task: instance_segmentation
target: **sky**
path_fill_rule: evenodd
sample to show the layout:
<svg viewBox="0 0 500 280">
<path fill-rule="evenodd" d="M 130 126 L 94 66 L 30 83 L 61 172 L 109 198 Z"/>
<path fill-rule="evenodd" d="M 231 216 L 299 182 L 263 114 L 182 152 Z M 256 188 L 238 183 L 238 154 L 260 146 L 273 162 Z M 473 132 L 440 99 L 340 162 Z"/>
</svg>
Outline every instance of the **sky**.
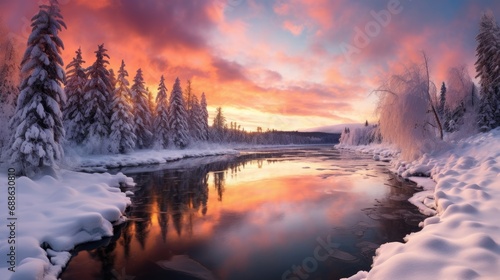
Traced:
<svg viewBox="0 0 500 280">
<path fill-rule="evenodd" d="M 175 79 L 179 76 L 183 87 L 190 78 L 195 95 L 205 92 L 212 119 L 216 107 L 221 106 L 228 122 L 236 122 L 248 131 L 253 131 L 259 126 L 264 129 L 297 130 L 345 123 L 376 122 L 375 110 L 378 96 L 372 93 L 388 76 L 405 63 L 421 61 L 421 52 L 425 51 L 429 61 L 431 79 L 439 86 L 446 78 L 447 69 L 465 64 L 474 78 L 476 37 L 480 17 L 487 9 L 500 18 L 500 1 L 437 1 L 383 0 L 367 1 L 353 0 L 128 0 L 58 0 L 67 28 L 59 34 L 65 45 L 62 55 L 67 65 L 80 47 L 87 67 L 93 63 L 97 46 L 103 42 L 110 56 L 110 68 L 117 70 L 123 58 L 131 80 L 139 67 L 143 70 L 147 85 L 155 95 L 161 75 L 165 76 L 167 87 L 170 91 Z M 30 19 L 47 0 L 18 1 L 0 0 L 0 18 L 8 35 L 18 43 L 18 49 L 23 52 L 30 32 Z"/>
</svg>

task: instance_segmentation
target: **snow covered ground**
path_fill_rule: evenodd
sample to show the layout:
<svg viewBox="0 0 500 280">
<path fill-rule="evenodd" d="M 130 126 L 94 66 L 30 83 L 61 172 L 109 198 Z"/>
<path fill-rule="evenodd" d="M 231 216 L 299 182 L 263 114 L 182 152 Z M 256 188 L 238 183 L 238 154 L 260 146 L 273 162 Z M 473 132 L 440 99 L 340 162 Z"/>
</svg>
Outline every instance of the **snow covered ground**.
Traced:
<svg viewBox="0 0 500 280">
<path fill-rule="evenodd" d="M 500 127 L 488 133 L 483 133 L 445 146 L 432 154 L 425 155 L 413 162 L 393 161 L 394 171 L 417 182 L 424 187 L 424 191 L 415 195 L 411 200 L 424 213 L 432 215 L 423 222 L 421 231 L 408 235 L 405 239 L 406 243 L 393 242 L 382 245 L 377 251 L 372 269 L 368 272 L 362 271 L 348 279 L 499 279 L 500 271 L 500 190 Z M 375 159 L 398 154 L 394 148 L 379 146 L 345 147 L 360 151 L 373 153 Z M 415 175 L 428 175 L 433 181 L 420 177 L 411 177 Z"/>
<path fill-rule="evenodd" d="M 78 244 L 90 241 L 98 240 L 105 236 L 112 236 L 113 232 L 112 222 L 120 222 L 124 219 L 123 214 L 126 208 L 130 203 L 130 199 L 118 188 L 120 184 L 134 185 L 133 180 L 122 174 L 111 175 L 107 173 L 101 174 L 90 174 L 65 170 L 60 170 L 58 179 L 48 176 L 35 180 L 24 177 L 15 178 L 15 196 L 15 209 L 10 209 L 14 212 L 7 211 L 8 202 L 14 201 L 8 198 L 6 187 L 1 189 L 0 202 L 1 207 L 0 216 L 2 223 L 0 227 L 0 235 L 2 239 L 0 246 L 0 254 L 2 258 L 0 265 L 0 271 L 1 279 L 55 279 L 69 260 L 70 256 L 68 251 Z M 0 182 L 5 186 L 8 182 L 7 172 L 3 171 L 0 175 Z M 15 257 L 16 265 L 12 268 L 15 272 L 9 271 L 10 263 Z"/>
<path fill-rule="evenodd" d="M 137 150 L 127 154 L 97 155 L 90 155 L 82 156 L 72 150 L 66 153 L 65 165 L 71 169 L 90 172 L 103 172 L 110 168 L 127 167 L 135 166 L 156 165 L 186 158 L 202 157 L 209 156 L 233 154 L 238 154 L 238 151 L 233 149 L 214 144 L 201 143 L 194 147 L 182 150 L 165 149 L 161 150 L 150 149 L 142 150 Z"/>
</svg>

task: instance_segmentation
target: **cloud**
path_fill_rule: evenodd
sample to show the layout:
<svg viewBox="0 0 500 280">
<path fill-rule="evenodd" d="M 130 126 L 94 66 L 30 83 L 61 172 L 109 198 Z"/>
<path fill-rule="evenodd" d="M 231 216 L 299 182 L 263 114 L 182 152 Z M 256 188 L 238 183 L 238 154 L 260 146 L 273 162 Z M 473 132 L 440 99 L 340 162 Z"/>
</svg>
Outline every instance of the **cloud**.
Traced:
<svg viewBox="0 0 500 280">
<path fill-rule="evenodd" d="M 294 35 L 297 36 L 301 34 L 304 28 L 302 25 L 297 25 L 293 23 L 290 21 L 287 20 L 283 22 L 283 28 L 287 30 Z"/>
</svg>

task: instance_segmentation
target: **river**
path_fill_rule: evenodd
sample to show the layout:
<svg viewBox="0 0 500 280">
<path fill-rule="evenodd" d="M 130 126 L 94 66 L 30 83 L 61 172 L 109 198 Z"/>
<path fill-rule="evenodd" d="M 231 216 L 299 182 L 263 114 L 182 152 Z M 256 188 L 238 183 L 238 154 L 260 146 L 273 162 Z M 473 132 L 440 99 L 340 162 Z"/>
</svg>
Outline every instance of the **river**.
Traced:
<svg viewBox="0 0 500 280">
<path fill-rule="evenodd" d="M 400 179 L 389 171 L 387 163 L 373 161 L 370 156 L 347 151 L 341 151 L 325 146 L 311 146 L 243 153 L 239 156 L 233 155 L 184 160 L 161 166 L 120 170 L 135 179 L 137 186 L 133 188 L 132 204 L 127 213 L 129 221 L 115 228 L 116 236 L 97 242 L 80 245 L 72 252 L 73 258 L 60 277 L 64 279 L 288 279 L 337 279 L 355 274 L 358 270 L 369 270 L 376 248 L 385 242 L 402 241 L 404 236 L 419 229 L 418 223 L 425 218 L 407 200 L 416 190 L 415 184 Z"/>
</svg>

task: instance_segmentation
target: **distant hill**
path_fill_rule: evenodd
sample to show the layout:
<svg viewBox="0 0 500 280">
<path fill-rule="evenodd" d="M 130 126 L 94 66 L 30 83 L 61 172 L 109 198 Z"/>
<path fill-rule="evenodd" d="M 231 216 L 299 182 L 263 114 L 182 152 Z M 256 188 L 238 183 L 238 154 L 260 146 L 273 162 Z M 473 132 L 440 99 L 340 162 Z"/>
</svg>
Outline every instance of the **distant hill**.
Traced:
<svg viewBox="0 0 500 280">
<path fill-rule="evenodd" d="M 339 124 L 335 125 L 318 127 L 301 130 L 303 132 L 317 132 L 336 133 L 334 134 L 342 133 L 345 127 L 349 127 L 352 131 L 352 129 L 364 126 L 364 123 L 352 123 L 348 124 Z"/>
</svg>

